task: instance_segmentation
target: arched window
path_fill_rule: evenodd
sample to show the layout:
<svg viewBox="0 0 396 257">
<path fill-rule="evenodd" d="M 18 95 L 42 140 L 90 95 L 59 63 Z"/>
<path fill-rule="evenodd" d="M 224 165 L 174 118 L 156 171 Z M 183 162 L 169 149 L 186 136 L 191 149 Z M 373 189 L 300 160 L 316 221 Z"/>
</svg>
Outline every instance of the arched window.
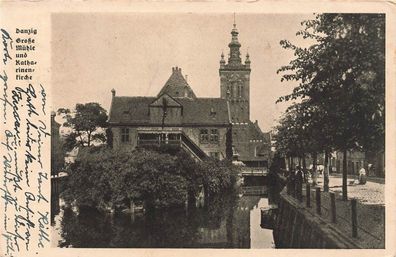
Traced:
<svg viewBox="0 0 396 257">
<path fill-rule="evenodd" d="M 232 84 L 230 87 L 230 97 L 233 98 L 234 94 L 234 87 Z"/>
<path fill-rule="evenodd" d="M 254 151 L 254 156 L 257 157 L 258 155 L 258 146 L 255 146 Z"/>
</svg>

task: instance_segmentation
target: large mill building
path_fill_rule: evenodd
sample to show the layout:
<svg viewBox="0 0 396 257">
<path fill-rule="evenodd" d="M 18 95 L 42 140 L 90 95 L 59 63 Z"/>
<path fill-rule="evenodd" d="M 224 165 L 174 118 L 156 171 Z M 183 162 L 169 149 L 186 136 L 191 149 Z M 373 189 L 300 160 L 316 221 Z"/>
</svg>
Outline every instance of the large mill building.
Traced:
<svg viewBox="0 0 396 257">
<path fill-rule="evenodd" d="M 251 64 L 248 53 L 244 62 L 242 62 L 240 51 L 241 45 L 238 40 L 238 31 L 235 24 L 231 32 L 232 38 L 229 44 L 229 56 L 227 62 L 221 54 L 219 73 L 220 77 L 220 98 L 197 97 L 191 87 L 182 74 L 181 68 L 177 67 L 172 68 L 172 73 L 157 96 L 147 97 L 117 96 L 113 88 L 112 93 L 112 101 L 109 116 L 109 121 L 113 137 L 113 147 L 117 148 L 124 147 L 129 147 L 133 148 L 140 145 L 155 144 L 174 144 L 179 145 L 198 159 L 202 159 L 208 156 L 219 159 L 230 158 L 237 158 L 248 166 L 255 167 L 267 167 L 270 157 L 270 142 L 269 133 L 263 133 L 256 122 L 250 122 L 250 82 Z"/>
</svg>

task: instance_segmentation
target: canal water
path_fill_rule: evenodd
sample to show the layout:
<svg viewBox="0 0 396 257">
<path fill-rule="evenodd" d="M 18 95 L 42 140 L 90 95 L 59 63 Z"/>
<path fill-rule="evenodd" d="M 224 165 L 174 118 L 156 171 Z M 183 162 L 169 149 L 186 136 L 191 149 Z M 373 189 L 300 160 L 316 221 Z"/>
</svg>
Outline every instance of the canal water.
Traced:
<svg viewBox="0 0 396 257">
<path fill-rule="evenodd" d="M 252 195 L 237 193 L 229 193 L 214 198 L 203 207 L 197 208 L 180 208 L 147 213 L 123 214 L 105 214 L 92 209 L 82 209 L 78 211 L 67 208 L 61 207 L 59 213 L 53 218 L 52 235 L 52 242 L 54 247 L 97 248 L 113 247 L 118 248 L 257 248 L 275 248 L 272 230 L 260 227 L 261 217 L 260 209 L 267 207 L 271 204 L 272 200 L 268 193 L 261 195 Z M 265 186 L 265 192 L 269 191 Z"/>
</svg>

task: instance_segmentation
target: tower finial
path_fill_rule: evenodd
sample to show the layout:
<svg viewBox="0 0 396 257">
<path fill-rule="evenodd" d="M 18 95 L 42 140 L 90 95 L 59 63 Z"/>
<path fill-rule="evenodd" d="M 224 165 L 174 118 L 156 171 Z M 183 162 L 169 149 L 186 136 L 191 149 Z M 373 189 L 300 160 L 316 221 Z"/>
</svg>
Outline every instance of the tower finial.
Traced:
<svg viewBox="0 0 396 257">
<path fill-rule="evenodd" d="M 222 50 L 220 64 L 220 68 L 223 68 L 225 64 L 224 56 L 224 52 Z"/>
<path fill-rule="evenodd" d="M 246 67 L 249 68 L 250 68 L 250 64 L 251 62 L 249 56 L 250 58 L 249 53 L 249 48 L 248 46 L 247 50 L 245 62 Z"/>
<path fill-rule="evenodd" d="M 231 30 L 231 34 L 232 36 L 231 41 L 228 46 L 229 46 L 230 50 L 230 54 L 229 56 L 228 63 L 232 65 L 237 65 L 241 64 L 240 53 L 239 49 L 241 46 L 241 45 L 238 41 L 238 33 L 239 35 L 237 28 L 236 29 L 235 12 L 234 14 L 234 20 L 233 29 Z"/>
</svg>

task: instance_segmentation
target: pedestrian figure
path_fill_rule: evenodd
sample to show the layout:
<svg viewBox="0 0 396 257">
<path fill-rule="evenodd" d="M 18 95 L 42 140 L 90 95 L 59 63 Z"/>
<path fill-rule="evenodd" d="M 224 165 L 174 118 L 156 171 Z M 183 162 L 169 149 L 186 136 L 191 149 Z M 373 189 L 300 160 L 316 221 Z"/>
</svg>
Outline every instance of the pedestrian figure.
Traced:
<svg viewBox="0 0 396 257">
<path fill-rule="evenodd" d="M 295 189 L 297 194 L 297 198 L 300 199 L 301 199 L 302 195 L 302 188 L 303 176 L 300 165 L 296 167 L 297 170 L 295 178 Z"/>
<path fill-rule="evenodd" d="M 290 171 L 288 178 L 288 182 L 289 192 L 290 193 L 294 196 L 295 196 L 295 170 L 292 168 Z"/>
<path fill-rule="evenodd" d="M 317 172 L 316 167 L 314 168 L 312 164 L 311 176 L 312 180 L 312 185 L 315 186 L 317 185 Z"/>
<path fill-rule="evenodd" d="M 368 168 L 366 176 L 370 176 L 374 173 L 372 173 L 373 169 L 373 164 L 369 163 L 368 166 Z"/>
<path fill-rule="evenodd" d="M 366 179 L 367 181 L 366 175 L 366 171 L 363 166 L 359 171 L 359 184 L 363 185 L 366 184 Z"/>
</svg>

